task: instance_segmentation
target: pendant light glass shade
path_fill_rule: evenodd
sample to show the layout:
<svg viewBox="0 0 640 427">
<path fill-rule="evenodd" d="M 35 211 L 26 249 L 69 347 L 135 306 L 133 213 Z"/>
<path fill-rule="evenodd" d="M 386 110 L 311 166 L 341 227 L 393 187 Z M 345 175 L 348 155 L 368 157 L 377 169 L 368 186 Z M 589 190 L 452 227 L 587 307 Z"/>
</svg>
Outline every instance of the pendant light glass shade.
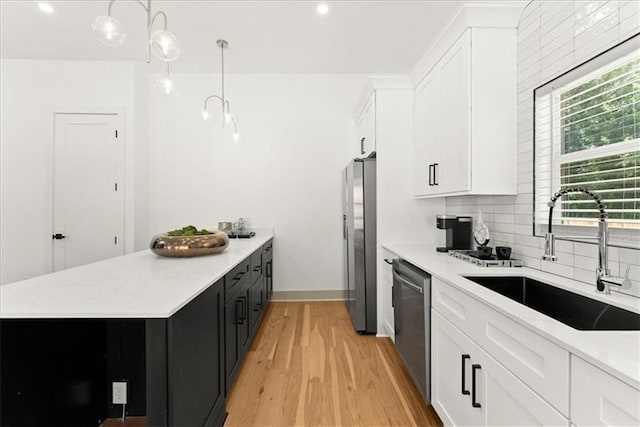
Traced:
<svg viewBox="0 0 640 427">
<path fill-rule="evenodd" d="M 160 59 L 167 62 L 175 61 L 179 57 L 181 50 L 180 43 L 174 34 L 166 30 L 157 30 L 151 34 L 149 40 L 151 51 Z"/>
<path fill-rule="evenodd" d="M 106 46 L 113 47 L 121 46 L 125 42 L 126 35 L 122 26 L 117 20 L 110 16 L 106 15 L 96 17 L 92 24 L 92 28 L 98 40 Z"/>
</svg>

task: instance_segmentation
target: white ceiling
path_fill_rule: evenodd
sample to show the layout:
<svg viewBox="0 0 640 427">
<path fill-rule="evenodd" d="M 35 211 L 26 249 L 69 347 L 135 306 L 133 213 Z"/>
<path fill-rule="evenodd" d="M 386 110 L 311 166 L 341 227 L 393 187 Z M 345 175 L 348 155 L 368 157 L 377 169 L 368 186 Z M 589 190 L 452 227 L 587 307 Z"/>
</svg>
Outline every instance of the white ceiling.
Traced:
<svg viewBox="0 0 640 427">
<path fill-rule="evenodd" d="M 220 38 L 228 39 L 230 45 L 225 54 L 226 70 L 230 72 L 255 73 L 408 73 L 462 1 L 331 1 L 329 15 L 319 16 L 316 12 L 317 1 L 159 1 L 152 1 L 152 11 L 164 10 L 168 16 L 169 30 L 176 34 L 182 44 L 182 54 L 173 67 L 174 72 L 211 72 L 220 70 L 220 53 L 214 42 Z M 38 11 L 37 2 L 0 0 L 0 55 L 4 58 L 100 60 L 146 60 L 146 11 L 133 1 L 115 1 L 112 14 L 126 28 L 127 38 L 123 47 L 111 48 L 101 45 L 92 33 L 91 24 L 96 15 L 106 14 L 108 1 L 48 1 L 56 9 L 51 16 Z"/>
</svg>

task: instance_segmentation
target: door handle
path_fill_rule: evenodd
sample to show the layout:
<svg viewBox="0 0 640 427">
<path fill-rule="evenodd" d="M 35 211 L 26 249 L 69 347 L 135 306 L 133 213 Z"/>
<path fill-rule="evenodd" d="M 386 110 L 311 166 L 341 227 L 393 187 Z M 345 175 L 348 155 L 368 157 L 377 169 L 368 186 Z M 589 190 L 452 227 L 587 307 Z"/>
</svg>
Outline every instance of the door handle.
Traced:
<svg viewBox="0 0 640 427">
<path fill-rule="evenodd" d="M 241 298 L 237 299 L 235 303 L 236 315 L 236 324 L 240 325 L 243 324 L 243 319 L 244 315 L 241 315 L 239 318 L 238 314 L 240 310 L 238 310 L 238 303 L 240 303 L 241 309 L 242 311 L 243 309 L 243 305 L 241 299 L 239 299 Z"/>
<path fill-rule="evenodd" d="M 481 404 L 476 401 L 476 371 L 480 369 L 481 369 L 481 365 L 477 364 L 473 364 L 472 367 L 472 406 L 475 408 L 481 408 Z"/>
<path fill-rule="evenodd" d="M 343 239 L 347 240 L 347 224 L 346 226 L 347 215 L 345 214 L 343 214 Z"/>
<path fill-rule="evenodd" d="M 63 234 L 59 233 L 57 233 L 52 235 L 52 239 L 57 240 L 65 239 L 67 236 Z"/>
<path fill-rule="evenodd" d="M 428 176 L 428 184 L 429 186 L 433 186 L 432 175 L 433 164 L 431 164 L 429 165 Z"/>
<path fill-rule="evenodd" d="M 366 139 L 365 137 L 362 137 L 360 141 L 361 149 L 360 148 L 361 153 L 359 154 L 363 155 L 365 154 L 364 145 L 364 143 Z"/>
<path fill-rule="evenodd" d="M 439 165 L 439 163 L 434 163 L 433 166 L 433 185 L 438 186 L 436 185 L 440 185 L 439 184 L 436 179 L 437 169 L 437 168 Z"/>
<path fill-rule="evenodd" d="M 242 302 L 242 305 L 243 309 L 242 311 L 243 315 L 242 317 L 243 323 L 246 319 L 247 321 L 248 310 L 247 297 L 243 296 L 240 297 L 240 298 Z"/>
<path fill-rule="evenodd" d="M 470 359 L 470 355 L 466 354 L 462 354 L 461 363 L 461 371 L 462 369 L 461 378 L 461 393 L 464 395 L 468 395 L 470 394 L 469 390 L 466 390 L 466 368 L 466 359 Z"/>
<path fill-rule="evenodd" d="M 392 272 L 394 279 L 396 279 L 402 283 L 415 291 L 421 293 L 419 294 L 423 294 L 423 288 L 412 283 L 402 277 L 394 270 Z"/>
</svg>

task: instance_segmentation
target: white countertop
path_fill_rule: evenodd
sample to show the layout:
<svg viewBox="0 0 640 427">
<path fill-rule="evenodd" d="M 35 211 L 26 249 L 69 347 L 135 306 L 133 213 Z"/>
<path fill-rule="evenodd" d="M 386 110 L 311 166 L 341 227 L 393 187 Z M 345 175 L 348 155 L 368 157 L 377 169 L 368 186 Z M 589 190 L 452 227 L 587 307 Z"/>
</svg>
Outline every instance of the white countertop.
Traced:
<svg viewBox="0 0 640 427">
<path fill-rule="evenodd" d="M 269 240 L 274 235 L 271 230 L 256 230 L 256 236 L 249 239 L 230 239 L 229 247 L 220 254 L 188 258 L 168 258 L 158 256 L 147 250 L 13 283 L 0 286 L 0 318 L 168 318 Z"/>
<path fill-rule="evenodd" d="M 614 293 L 610 295 L 596 294 L 595 283 L 591 289 L 583 283 L 529 268 L 483 268 L 455 258 L 447 254 L 436 252 L 435 246 L 411 244 L 391 244 L 383 244 L 384 248 L 477 299 L 517 322 L 557 344 L 574 354 L 586 360 L 634 387 L 640 390 L 640 331 L 583 331 L 577 330 L 462 277 L 462 275 L 520 275 L 543 281 L 585 296 L 640 313 L 640 299 Z"/>
</svg>

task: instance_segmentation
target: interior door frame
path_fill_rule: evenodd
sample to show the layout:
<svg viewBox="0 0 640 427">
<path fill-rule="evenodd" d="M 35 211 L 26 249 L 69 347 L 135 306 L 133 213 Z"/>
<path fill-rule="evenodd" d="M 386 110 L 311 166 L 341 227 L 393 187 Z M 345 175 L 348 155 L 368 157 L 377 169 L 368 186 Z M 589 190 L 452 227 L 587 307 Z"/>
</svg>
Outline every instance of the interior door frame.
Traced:
<svg viewBox="0 0 640 427">
<path fill-rule="evenodd" d="M 114 115 L 117 117 L 118 137 L 123 146 L 122 183 L 124 194 L 123 243 L 124 253 L 125 255 L 133 252 L 134 231 L 132 226 L 134 223 L 134 212 L 133 208 L 134 204 L 130 199 L 132 197 L 133 185 L 132 178 L 134 174 L 133 153 L 133 147 L 127 143 L 127 131 L 126 108 L 122 106 L 58 106 L 53 109 L 52 116 L 51 144 L 52 150 L 52 176 L 50 189 L 51 193 L 51 218 L 52 234 L 55 233 L 54 226 L 55 228 L 55 164 L 56 160 L 55 149 L 55 137 L 56 115 Z M 55 241 L 51 239 L 51 263 L 52 272 L 55 271 L 56 265 L 54 246 Z"/>
</svg>

